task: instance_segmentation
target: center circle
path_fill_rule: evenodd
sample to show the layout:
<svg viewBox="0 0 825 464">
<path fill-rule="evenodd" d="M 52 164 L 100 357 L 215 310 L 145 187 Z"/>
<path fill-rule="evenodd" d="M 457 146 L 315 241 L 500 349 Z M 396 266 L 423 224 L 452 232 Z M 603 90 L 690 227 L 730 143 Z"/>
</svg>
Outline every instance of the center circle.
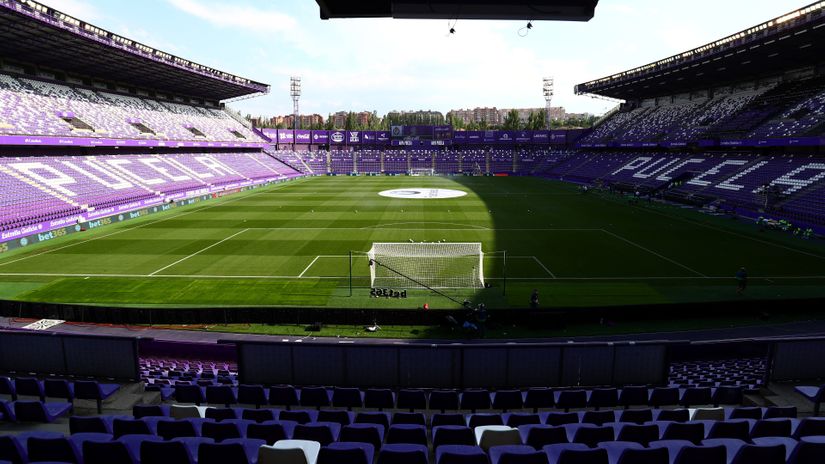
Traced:
<svg viewBox="0 0 825 464">
<path fill-rule="evenodd" d="M 445 199 L 462 197 L 468 195 L 464 191 L 449 189 L 419 188 L 406 188 L 402 189 L 396 189 L 383 191 L 379 193 L 380 196 L 399 199 Z"/>
</svg>

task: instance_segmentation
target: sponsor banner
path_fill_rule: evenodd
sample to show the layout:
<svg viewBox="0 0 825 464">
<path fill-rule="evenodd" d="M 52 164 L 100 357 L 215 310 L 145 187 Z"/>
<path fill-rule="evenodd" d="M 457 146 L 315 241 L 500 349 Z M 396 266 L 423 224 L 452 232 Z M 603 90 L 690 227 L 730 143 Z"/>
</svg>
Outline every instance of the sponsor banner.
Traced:
<svg viewBox="0 0 825 464">
<path fill-rule="evenodd" d="M 453 139 L 454 143 L 458 144 L 462 144 L 467 143 L 468 139 L 468 135 L 466 131 L 457 131 L 453 133 Z"/>
<path fill-rule="evenodd" d="M 516 143 L 523 144 L 530 143 L 532 140 L 532 131 L 517 131 L 514 136 Z"/>
<path fill-rule="evenodd" d="M 687 142 L 675 141 L 673 142 L 664 142 L 660 144 L 660 146 L 668 148 L 675 147 L 685 147 L 689 144 Z"/>
<path fill-rule="evenodd" d="M 312 136 L 311 143 L 318 145 L 324 145 L 329 144 L 329 131 L 323 130 L 316 130 L 312 132 Z"/>
<path fill-rule="evenodd" d="M 345 131 L 331 131 L 329 135 L 329 143 L 332 145 L 341 145 L 345 144 L 347 139 L 347 135 Z"/>
<path fill-rule="evenodd" d="M 482 139 L 483 143 L 492 144 L 497 143 L 498 141 L 498 136 L 497 131 L 493 130 L 482 131 L 483 135 Z"/>
<path fill-rule="evenodd" d="M 515 131 L 506 130 L 502 130 L 497 132 L 496 141 L 500 144 L 511 144 L 515 143 Z"/>
<path fill-rule="evenodd" d="M 261 129 L 261 131 L 265 136 L 266 136 L 275 141 L 277 140 L 277 129 L 267 128 Z"/>
<path fill-rule="evenodd" d="M 362 132 L 360 131 L 347 131 L 346 135 L 347 145 L 361 145 Z"/>
<path fill-rule="evenodd" d="M 549 144 L 551 140 L 551 132 L 546 130 L 541 130 L 537 131 L 532 131 L 532 143 L 537 144 Z"/>
<path fill-rule="evenodd" d="M 718 141 L 710 139 L 704 139 L 699 141 L 699 147 L 713 147 L 718 145 Z"/>
<path fill-rule="evenodd" d="M 0 254 L 12 250 L 47 241 L 68 235 L 169 210 L 178 207 L 188 205 L 233 193 L 263 186 L 273 182 L 279 182 L 286 181 L 298 176 L 293 176 L 289 178 L 268 179 L 257 181 L 245 181 L 230 185 L 210 189 L 211 193 L 201 193 L 197 195 L 175 201 L 165 202 L 160 198 L 141 201 L 115 207 L 102 209 L 87 213 L 27 226 L 12 230 L 0 232 Z"/>
<path fill-rule="evenodd" d="M 446 125 L 441 126 L 433 126 L 433 132 L 432 136 L 434 140 L 452 140 L 453 134 L 452 126 Z"/>
<path fill-rule="evenodd" d="M 560 130 L 550 131 L 550 143 L 555 144 L 565 144 L 567 141 L 567 132 Z"/>
<path fill-rule="evenodd" d="M 375 145 L 377 142 L 377 138 L 376 131 L 363 131 L 362 134 L 362 144 L 367 145 Z"/>
<path fill-rule="evenodd" d="M 277 138 L 278 144 L 290 144 L 294 143 L 294 134 L 293 130 L 287 129 L 279 129 L 277 132 Z"/>
<path fill-rule="evenodd" d="M 309 130 L 296 130 L 294 133 L 294 140 L 296 144 L 302 144 L 307 145 L 311 143 L 312 138 L 311 136 L 312 132 Z"/>
<path fill-rule="evenodd" d="M 378 144 L 385 145 L 389 145 L 391 138 L 390 132 L 388 131 L 377 131 L 376 134 L 376 141 Z"/>
<path fill-rule="evenodd" d="M 48 137 L 28 136 L 0 135 L 0 145 L 27 146 L 68 146 L 91 147 L 191 147 L 238 148 L 261 148 L 266 145 L 263 141 L 257 142 L 222 142 L 200 141 L 146 140 L 119 139 L 76 137 Z"/>
<path fill-rule="evenodd" d="M 484 142 L 484 137 L 485 131 L 467 131 L 467 143 L 474 144 L 480 144 Z"/>
<path fill-rule="evenodd" d="M 451 140 L 392 140 L 392 146 L 406 148 L 420 148 L 441 147 L 453 145 Z"/>
</svg>

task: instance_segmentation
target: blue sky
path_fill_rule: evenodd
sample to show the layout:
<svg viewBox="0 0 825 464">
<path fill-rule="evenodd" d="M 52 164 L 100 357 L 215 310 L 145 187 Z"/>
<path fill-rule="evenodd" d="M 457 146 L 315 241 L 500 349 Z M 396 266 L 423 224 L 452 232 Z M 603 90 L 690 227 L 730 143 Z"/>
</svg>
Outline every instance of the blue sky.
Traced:
<svg viewBox="0 0 825 464">
<path fill-rule="evenodd" d="M 573 94 L 573 85 L 673 55 L 739 31 L 810 3 L 796 0 L 601 0 L 594 19 L 587 23 L 538 22 L 525 38 L 518 34 L 524 22 L 458 21 L 455 36 L 448 35 L 448 21 L 373 19 L 320 21 L 317 4 L 312 0 L 43 0 L 45 4 L 104 28 L 190 60 L 272 85 L 272 94 L 232 104 L 245 113 L 274 116 L 293 112 L 288 90 L 290 74 L 303 76 L 302 113 L 328 114 L 340 110 L 376 110 L 382 115 L 391 110 L 432 109 L 442 111 L 479 106 L 514 107 L 543 107 L 542 77 L 553 76 L 556 82 L 555 106 L 563 106 L 570 112 L 601 113 L 613 106 L 607 102 Z"/>
</svg>

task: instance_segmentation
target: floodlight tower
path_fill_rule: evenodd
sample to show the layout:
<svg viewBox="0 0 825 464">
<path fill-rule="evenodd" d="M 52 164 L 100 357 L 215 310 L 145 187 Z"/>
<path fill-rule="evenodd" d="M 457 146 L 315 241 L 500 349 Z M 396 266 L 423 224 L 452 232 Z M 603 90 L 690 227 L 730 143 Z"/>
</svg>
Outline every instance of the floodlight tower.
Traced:
<svg viewBox="0 0 825 464">
<path fill-rule="evenodd" d="M 551 127 L 551 118 L 550 114 L 551 110 L 552 99 L 554 95 L 554 77 L 545 77 L 543 80 L 543 93 L 546 104 L 545 108 L 546 114 L 546 124 L 548 131 Z"/>
<path fill-rule="evenodd" d="M 293 76 L 290 79 L 290 94 L 293 100 L 294 104 L 293 114 L 294 116 L 293 129 L 297 130 L 300 129 L 299 102 L 301 95 L 301 77 Z"/>
</svg>

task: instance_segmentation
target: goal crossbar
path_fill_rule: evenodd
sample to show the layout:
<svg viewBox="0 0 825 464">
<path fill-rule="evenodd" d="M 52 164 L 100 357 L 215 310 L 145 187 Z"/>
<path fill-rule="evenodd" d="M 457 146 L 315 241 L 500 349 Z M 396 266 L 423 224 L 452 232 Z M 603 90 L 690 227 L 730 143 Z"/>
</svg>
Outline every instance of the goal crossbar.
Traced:
<svg viewBox="0 0 825 464">
<path fill-rule="evenodd" d="M 368 254 L 370 261 L 371 287 L 439 288 L 443 289 L 456 288 L 484 288 L 483 254 L 481 243 L 434 242 L 430 243 L 401 242 L 399 243 L 374 243 Z"/>
</svg>

